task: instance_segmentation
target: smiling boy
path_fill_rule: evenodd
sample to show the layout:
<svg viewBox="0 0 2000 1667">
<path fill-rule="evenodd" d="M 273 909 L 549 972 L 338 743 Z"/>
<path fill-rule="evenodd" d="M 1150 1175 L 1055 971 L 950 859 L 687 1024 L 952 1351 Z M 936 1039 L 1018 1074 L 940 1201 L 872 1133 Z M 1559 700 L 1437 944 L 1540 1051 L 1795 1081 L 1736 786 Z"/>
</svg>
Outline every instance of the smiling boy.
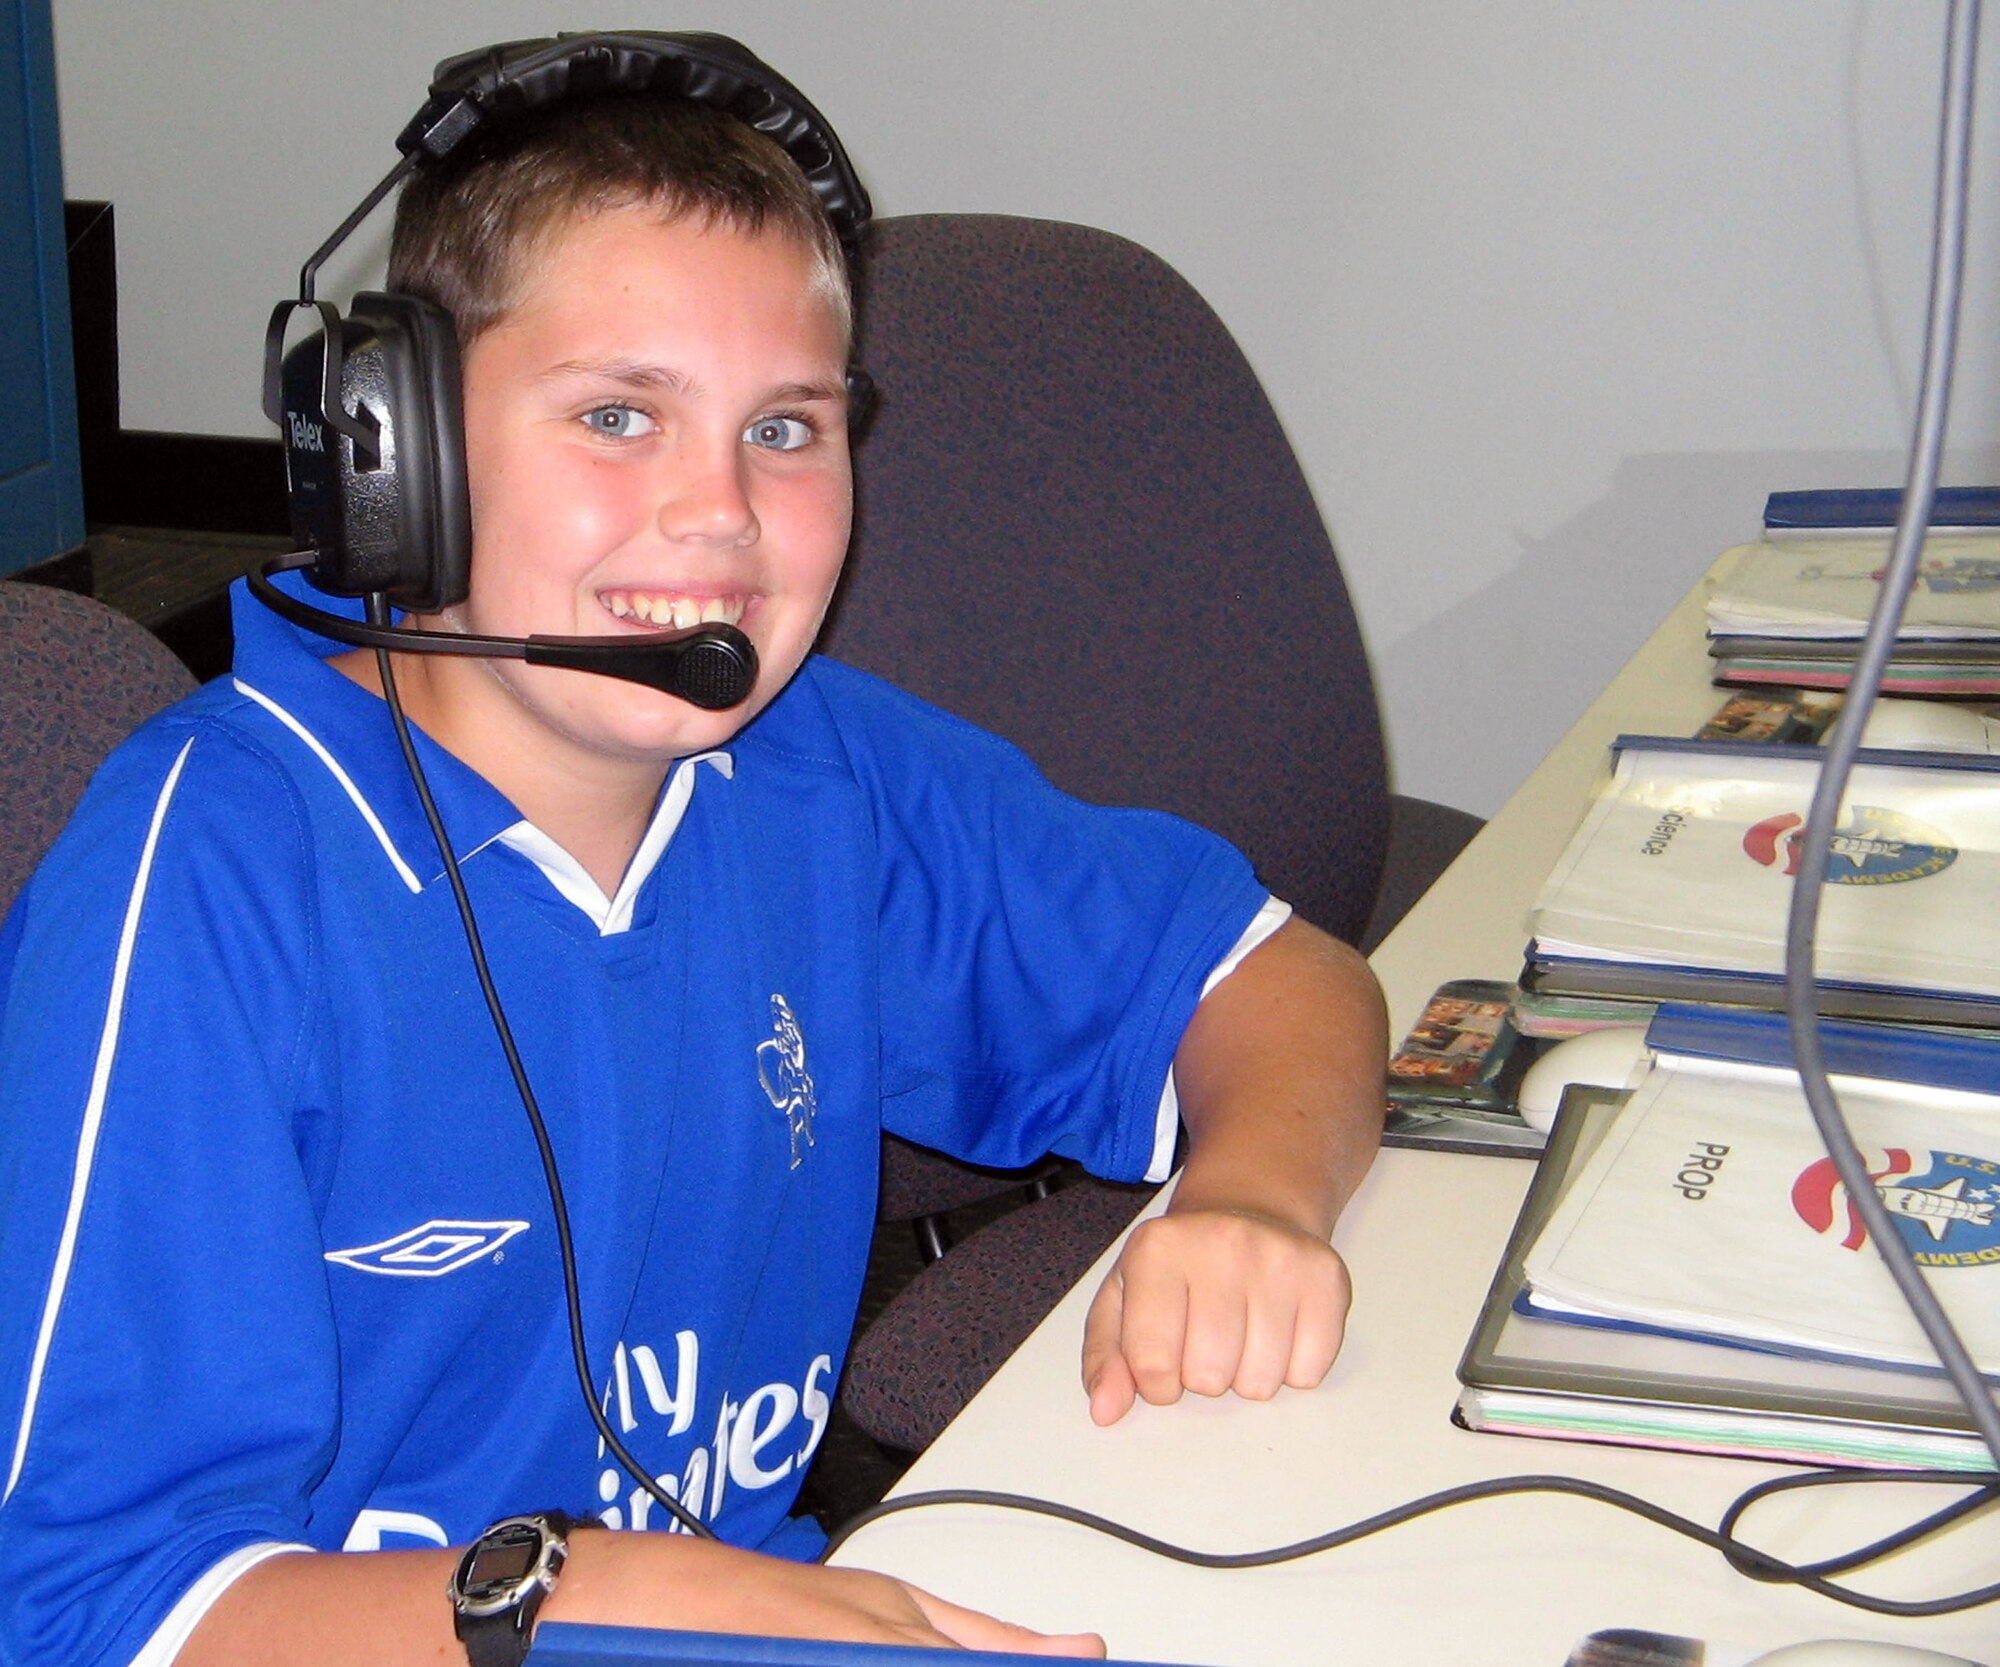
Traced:
<svg viewBox="0 0 2000 1667">
<path fill-rule="evenodd" d="M 809 652 L 838 578 L 851 516 L 845 271 L 826 217 L 783 153 L 729 118 L 672 99 L 614 97 L 570 103 L 405 191 L 390 279 L 447 307 L 459 333 L 475 542 L 468 600 L 421 625 L 491 634 L 638 634 L 707 619 L 740 625 L 762 665 L 749 702 L 719 715 L 614 679 L 502 661 L 398 656 L 395 671 L 570 1191 L 591 1364 L 608 1409 L 647 1468 L 730 1544 L 665 1533 L 578 1533 L 541 1617 L 1088 1654 L 1090 1637 L 1039 1638 L 872 1575 L 799 1565 L 815 1535 L 786 1513 L 822 1432 L 860 1285 L 883 1128 L 995 1165 L 1062 1150 L 1122 1179 L 1161 1171 L 1177 1098 L 1191 1153 L 1171 1212 L 1138 1232 L 1090 1311 L 1083 1366 L 1091 1416 L 1108 1423 L 1145 1400 L 1317 1384 L 1339 1348 L 1348 1284 L 1326 1237 L 1373 1149 L 1380 1108 L 1381 1009 L 1364 966 L 1269 900 L 1235 852 L 1170 817 L 1087 808 L 1056 795 L 1011 747 Z M 461 1547 L 497 1517 L 550 1507 L 618 1529 L 662 1526 L 650 1502 L 599 1450 L 576 1396 L 543 1180 L 383 712 L 376 662 L 239 605 L 237 667 L 122 748 L 0 935 L 1 1378 L 12 1455 L 0 1517 L 23 1574 L 0 1600 L 0 1660 L 433 1663 L 466 1659 L 443 1588 Z"/>
<path fill-rule="evenodd" d="M 846 317 L 824 280 L 823 255 L 785 234 L 744 235 L 722 226 L 633 207 L 602 212 L 553 232 L 499 319 L 464 347 L 467 465 L 477 537 L 473 594 L 442 624 L 475 633 L 591 635 L 720 621 L 744 629 L 766 669 L 748 706 L 712 713 L 629 683 L 494 660 L 414 658 L 398 678 L 411 717 L 581 862 L 607 894 L 615 892 L 655 808 L 666 763 L 721 747 L 779 692 L 812 647 L 842 565 L 851 515 L 852 479 L 846 436 Z M 337 661 L 352 678 L 374 685 L 375 657 L 364 649 Z"/>
</svg>

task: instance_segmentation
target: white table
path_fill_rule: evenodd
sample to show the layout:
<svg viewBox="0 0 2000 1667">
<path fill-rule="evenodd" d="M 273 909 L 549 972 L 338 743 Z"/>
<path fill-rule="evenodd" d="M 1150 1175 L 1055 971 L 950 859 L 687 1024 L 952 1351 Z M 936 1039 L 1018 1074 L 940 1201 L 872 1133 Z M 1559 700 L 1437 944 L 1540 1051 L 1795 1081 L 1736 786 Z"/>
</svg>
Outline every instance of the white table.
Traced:
<svg viewBox="0 0 2000 1667">
<path fill-rule="evenodd" d="M 1346 1348 L 1324 1386 L 1265 1404 L 1187 1399 L 1172 1408 L 1141 1407 L 1109 1431 L 1089 1423 L 1076 1365 L 1091 1274 L 912 1469 L 897 1492 L 960 1486 L 1007 1489 L 1081 1506 L 1202 1550 L 1246 1550 L 1305 1538 L 1449 1484 L 1520 1472 L 1558 1472 L 1629 1490 L 1711 1526 L 1736 1492 L 1779 1469 L 1738 1461 L 1466 1433 L 1449 1424 L 1458 1360 L 1531 1173 L 1523 1160 L 1385 1149 L 1335 1234 L 1357 1285 Z M 950 1598 L 1050 1630 L 1099 1629 L 1116 1657 L 1240 1667 L 1293 1667 L 1309 1661 L 1448 1667 L 1558 1667 L 1579 1638 L 1600 1627 L 1641 1626 L 1750 1648 L 1824 1636 L 1892 1638 L 2000 1664 L 2000 1606 L 1926 1623 L 1878 1617 L 1737 1577 L 1715 1553 L 1630 1516 L 1584 1500 L 1536 1496 L 1469 1504 L 1331 1553 L 1265 1570 L 1213 1573 L 1163 1561 L 1076 1527 L 1008 1512 L 948 1506 L 890 1518 L 857 1534 L 836 1560 L 891 1571 Z M 1693 591 L 1374 957 L 1398 1035 L 1443 978 L 1516 975 L 1529 903 L 1577 820 L 1616 733 L 1690 734 L 1719 702 L 1700 643 L 1703 584 Z M 1851 1501 L 1765 1506 L 1764 1545 L 1784 1556 L 1828 1556 L 1913 1518 L 1943 1497 L 1879 1485 Z M 1923 1597 L 2000 1578 L 2000 1511 L 1872 1574 L 1872 1589 Z"/>
</svg>

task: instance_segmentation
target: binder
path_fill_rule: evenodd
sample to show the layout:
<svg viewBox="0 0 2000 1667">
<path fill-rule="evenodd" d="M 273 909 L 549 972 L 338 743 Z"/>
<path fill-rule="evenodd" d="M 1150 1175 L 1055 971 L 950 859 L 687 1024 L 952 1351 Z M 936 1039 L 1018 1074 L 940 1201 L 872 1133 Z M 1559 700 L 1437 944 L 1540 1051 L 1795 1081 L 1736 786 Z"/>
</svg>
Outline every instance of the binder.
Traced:
<svg viewBox="0 0 2000 1667">
<path fill-rule="evenodd" d="M 1785 1002 L 1783 977 L 1779 974 L 1695 968 L 1634 961 L 1605 961 L 1553 954 L 1531 941 L 1519 982 L 1537 1001 L 1623 1000 L 1637 1004 L 1679 1002 L 1737 1006 L 1768 1012 L 1782 1012 Z M 2000 999 L 1961 992 L 1909 989 L 1820 977 L 1816 982 L 1814 1002 L 1817 1011 L 1830 1018 L 2000 1029 Z"/>
<path fill-rule="evenodd" d="M 1728 552 L 1705 609 L 1711 635 L 1746 634 L 1787 638 L 1855 638 L 1861 635 L 1879 599 L 1883 575 L 1892 554 L 1887 535 L 1785 538 L 1737 546 Z M 1991 638 L 2000 634 L 2000 531 L 1934 532 L 1927 536 L 1915 584 L 1902 613 L 1898 637 Z"/>
<path fill-rule="evenodd" d="M 1828 691 L 1845 689 L 1856 650 L 1879 596 L 1902 494 L 1894 489 L 1773 493 L 1766 503 L 1764 538 L 1730 550 L 1707 605 L 1709 652 L 1716 662 L 1715 681 L 1729 687 L 1779 686 Z M 2000 487 L 1942 489 L 1936 494 L 1914 589 L 1905 603 L 1883 683 L 1887 692 L 1932 698 L 1993 699 L 2000 688 Z"/>
<path fill-rule="evenodd" d="M 1904 493 L 1898 488 L 1869 489 L 1818 489 L 1772 492 L 1767 498 L 1763 522 L 1768 532 L 1796 532 L 1884 531 L 1897 525 Z M 1934 493 L 1929 521 L 1931 528 L 2000 528 L 2000 486 L 1938 488 Z"/>
<path fill-rule="evenodd" d="M 1931 1346 L 1911 1314 L 1819 1140 L 1795 1071 L 1730 1058 L 1666 1052 L 1658 1022 L 1648 1038 L 1654 1061 L 1594 1152 L 1577 1168 L 1523 1263 L 1527 1310 L 1568 1323 L 1622 1326 L 1911 1373 L 1939 1371 Z M 2000 1046 L 1945 1037 L 1930 1051 L 1886 1039 L 1877 1049 L 1852 1030 L 1835 1046 L 1869 1075 L 1838 1075 L 1843 1108 L 1894 1232 L 1914 1256 L 1974 1357 L 2000 1379 L 2000 1097 L 1994 1094 Z M 1942 1063 L 1954 1084 L 1919 1083 L 1906 1065 Z"/>
<path fill-rule="evenodd" d="M 1002 1652 L 951 1650 L 923 1646 L 867 1644 L 546 1621 L 538 1626 L 524 1667 L 1021 1667 L 1050 1658 Z M 1140 1667 L 1112 1661 L 1104 1667 Z"/>
<path fill-rule="evenodd" d="M 1585 1327 L 1520 1313 L 1525 1258 L 1578 1168 L 1597 1147 L 1629 1096 L 1581 1087 L 1570 1091 L 1457 1371 L 1462 1386 L 1452 1418 L 1470 1430 L 1814 1464 L 1990 1471 L 1991 1459 L 1946 1380 L 1937 1376 L 1762 1352 L 1650 1333 Z"/>
<path fill-rule="evenodd" d="M 1788 654 L 1728 656 L 1716 659 L 1713 682 L 1727 688 L 1775 686 L 1792 689 L 1846 691 L 1851 679 L 1852 660 L 1822 659 Z M 1904 697 L 1990 701 L 2000 698 L 2000 665 L 1958 659 L 1947 663 L 1903 662 L 1893 659 L 1883 669 L 1881 692 Z"/>
<path fill-rule="evenodd" d="M 1819 1034 L 1822 1057 L 1831 1075 L 1863 1077 L 1987 1095 L 2000 1091 L 2000 1040 L 1957 1030 L 1906 1025 L 1822 1021 Z M 1796 1069 L 1789 1023 L 1782 1014 L 1699 1004 L 1668 1003 L 1659 1008 L 1648 1026 L 1647 1045 L 1656 1055 L 1786 1070 Z"/>
<path fill-rule="evenodd" d="M 1812 747 L 1623 736 L 1613 746 L 1612 769 L 1536 900 L 1524 987 L 1541 996 L 1705 1000 L 1774 1008 L 1782 1004 L 1782 950 L 1796 851 L 1822 755 Z M 1836 857 L 1823 893 L 1818 960 L 1823 1010 L 1843 1015 L 1989 1026 L 2000 1024 L 2000 951 L 1989 925 L 2000 909 L 2000 758 L 1980 754 L 1863 750 L 1836 831 Z"/>
<path fill-rule="evenodd" d="M 1798 638 L 1767 634 L 1729 633 L 1709 635 L 1706 648 L 1710 658 L 1724 662 L 1770 660 L 1802 662 L 1814 667 L 1833 666 L 1850 667 L 1859 653 L 1860 637 Z M 2000 638 L 1915 636 L 1898 638 L 1893 655 L 1898 666 L 1915 674 L 1920 668 L 1961 669 L 1966 677 L 1989 675 L 2000 662 Z"/>
</svg>

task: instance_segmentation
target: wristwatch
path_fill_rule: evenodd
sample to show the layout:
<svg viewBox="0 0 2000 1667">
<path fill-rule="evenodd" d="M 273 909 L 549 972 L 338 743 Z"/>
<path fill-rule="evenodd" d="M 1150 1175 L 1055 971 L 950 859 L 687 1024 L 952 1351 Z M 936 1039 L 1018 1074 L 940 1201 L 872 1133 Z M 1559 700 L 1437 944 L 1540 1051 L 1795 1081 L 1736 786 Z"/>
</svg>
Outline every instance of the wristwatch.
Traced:
<svg viewBox="0 0 2000 1667">
<path fill-rule="evenodd" d="M 465 1646 L 471 1667 L 521 1667 L 529 1651 L 536 1613 L 555 1586 L 568 1555 L 568 1536 L 577 1524 L 565 1513 L 549 1511 L 501 1519 L 483 1532 L 467 1549 L 448 1583 L 456 1635 Z"/>
</svg>

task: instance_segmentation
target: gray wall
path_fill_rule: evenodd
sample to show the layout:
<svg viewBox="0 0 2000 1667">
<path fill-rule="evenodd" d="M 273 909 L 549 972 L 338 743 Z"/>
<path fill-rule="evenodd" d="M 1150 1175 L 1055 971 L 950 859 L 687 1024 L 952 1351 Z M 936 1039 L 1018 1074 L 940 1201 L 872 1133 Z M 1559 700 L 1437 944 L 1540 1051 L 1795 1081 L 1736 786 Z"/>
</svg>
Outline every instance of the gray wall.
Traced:
<svg viewBox="0 0 2000 1667">
<path fill-rule="evenodd" d="M 608 14 L 600 0 L 347 0 L 313 7 L 258 0 L 54 0 L 67 193 L 118 205 L 125 421 L 132 427 L 261 434 L 255 394 L 263 319 L 309 251 L 393 159 L 392 141 L 441 55 L 489 40 L 588 26 L 716 28 L 739 35 L 801 84 L 844 134 L 884 213 L 989 209 L 1089 221 L 1144 241 L 1182 268 L 1229 322 L 1265 381 L 1310 476 L 1354 589 L 1387 707 L 1400 787 L 1485 812 L 1496 807 L 1714 554 L 1753 532 L 1768 488 L 1897 481 L 1921 349 L 1943 10 L 1940 0 L 1248 0 L 847 0 L 629 1 Z M 2000 52 L 1988 31 L 1974 243 L 1950 478 L 2000 479 L 2000 238 L 1991 165 L 2000 154 Z M 322 292 L 375 280 L 383 235 L 371 227 Z"/>
</svg>

